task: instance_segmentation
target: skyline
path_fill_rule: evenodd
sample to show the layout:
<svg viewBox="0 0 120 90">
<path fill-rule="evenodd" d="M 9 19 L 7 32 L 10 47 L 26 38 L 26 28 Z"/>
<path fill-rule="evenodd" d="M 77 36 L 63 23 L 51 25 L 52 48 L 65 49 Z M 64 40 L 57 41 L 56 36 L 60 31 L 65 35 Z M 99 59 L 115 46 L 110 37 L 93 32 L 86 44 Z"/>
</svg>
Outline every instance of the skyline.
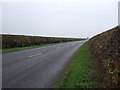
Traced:
<svg viewBox="0 0 120 90">
<path fill-rule="evenodd" d="M 33 3 L 28 2 L 24 2 L 18 3 L 13 2 L 9 3 L 2 3 L 3 5 L 2 9 L 3 15 L 2 20 L 3 26 L 2 33 L 5 34 L 14 34 L 25 35 L 40 36 L 63 37 L 74 37 L 78 38 L 85 37 L 91 37 L 95 35 L 105 31 L 118 25 L 118 10 L 117 3 L 115 2 L 93 2 L 67 3 L 69 2 L 63 3 L 58 3 L 54 2 L 48 3 L 41 3 L 31 2 Z"/>
</svg>

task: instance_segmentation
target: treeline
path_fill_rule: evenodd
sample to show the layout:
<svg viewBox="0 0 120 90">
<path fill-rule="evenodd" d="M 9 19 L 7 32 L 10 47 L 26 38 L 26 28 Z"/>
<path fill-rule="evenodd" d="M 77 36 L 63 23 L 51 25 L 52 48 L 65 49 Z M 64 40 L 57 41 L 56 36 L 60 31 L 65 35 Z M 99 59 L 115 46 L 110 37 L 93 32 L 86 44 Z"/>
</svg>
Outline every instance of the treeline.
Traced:
<svg viewBox="0 0 120 90">
<path fill-rule="evenodd" d="M 118 26 L 112 29 L 102 33 L 90 39 L 89 44 L 90 50 L 92 57 L 96 60 L 98 69 L 98 71 L 102 73 L 103 74 L 99 77 L 102 77 L 100 83 L 101 83 L 108 88 L 120 88 L 120 26 Z M 99 82 L 98 83 L 99 85 Z"/>
<path fill-rule="evenodd" d="M 17 35 L 3 35 L 5 34 L 1 35 L 0 36 L 2 36 L 2 48 L 4 49 L 5 48 L 9 48 L 22 47 L 26 46 L 39 45 L 43 44 L 58 43 L 63 42 L 76 41 L 83 40 L 85 39 L 75 38 L 60 38 L 50 37 L 46 37 L 32 36 Z"/>
</svg>

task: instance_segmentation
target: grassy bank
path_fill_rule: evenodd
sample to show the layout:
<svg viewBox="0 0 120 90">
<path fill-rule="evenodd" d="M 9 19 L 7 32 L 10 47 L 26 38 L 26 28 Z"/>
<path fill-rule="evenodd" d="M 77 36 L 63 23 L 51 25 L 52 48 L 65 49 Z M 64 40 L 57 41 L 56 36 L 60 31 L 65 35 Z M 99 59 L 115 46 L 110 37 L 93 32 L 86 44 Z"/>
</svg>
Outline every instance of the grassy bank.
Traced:
<svg viewBox="0 0 120 90">
<path fill-rule="evenodd" d="M 75 54 L 72 60 L 69 65 L 66 69 L 63 76 L 61 78 L 58 82 L 56 86 L 54 87 L 57 88 L 89 88 L 96 87 L 95 84 L 95 83 L 93 79 L 95 75 L 95 71 L 93 70 L 95 70 L 92 60 L 90 58 L 88 44 L 88 42 L 86 42 Z"/>
<path fill-rule="evenodd" d="M 0 52 L 4 53 L 16 51 L 28 49 L 40 47 L 52 45 L 55 45 L 53 44 L 45 44 L 43 45 L 38 45 L 30 46 L 22 47 L 12 48 L 8 48 L 0 50 Z"/>
<path fill-rule="evenodd" d="M 92 38 L 81 47 L 80 48 L 75 54 L 72 60 L 67 68 L 64 73 L 64 74 L 58 82 L 56 86 L 54 87 L 59 88 L 120 88 L 120 55 L 119 50 L 120 52 L 120 46 L 118 42 L 120 42 L 120 26 L 115 27 L 107 31 L 97 35 Z"/>
</svg>

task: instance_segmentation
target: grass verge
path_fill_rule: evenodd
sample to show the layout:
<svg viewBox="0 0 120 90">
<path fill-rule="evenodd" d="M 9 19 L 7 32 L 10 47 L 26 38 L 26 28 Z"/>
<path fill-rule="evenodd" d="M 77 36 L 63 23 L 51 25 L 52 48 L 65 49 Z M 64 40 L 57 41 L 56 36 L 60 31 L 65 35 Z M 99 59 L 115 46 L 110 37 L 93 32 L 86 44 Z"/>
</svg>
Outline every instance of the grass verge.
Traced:
<svg viewBox="0 0 120 90">
<path fill-rule="evenodd" d="M 65 71 L 63 75 L 56 85 L 55 88 L 91 88 L 96 87 L 95 85 L 95 81 L 93 80 L 95 71 L 92 62 L 93 64 L 93 60 L 91 60 L 89 52 L 88 43 L 87 41 L 86 43 L 82 45 L 78 51 L 77 51 L 73 57 L 73 58 L 68 66 Z"/>
<path fill-rule="evenodd" d="M 34 48 L 47 46 L 60 44 L 64 43 L 68 43 L 66 42 L 59 42 L 61 43 L 57 43 L 45 44 L 37 45 L 24 47 L 11 48 L 2 49 L 2 51 L 0 48 L 0 54 L 1 52 L 4 53 L 16 51 L 28 49 Z"/>
</svg>

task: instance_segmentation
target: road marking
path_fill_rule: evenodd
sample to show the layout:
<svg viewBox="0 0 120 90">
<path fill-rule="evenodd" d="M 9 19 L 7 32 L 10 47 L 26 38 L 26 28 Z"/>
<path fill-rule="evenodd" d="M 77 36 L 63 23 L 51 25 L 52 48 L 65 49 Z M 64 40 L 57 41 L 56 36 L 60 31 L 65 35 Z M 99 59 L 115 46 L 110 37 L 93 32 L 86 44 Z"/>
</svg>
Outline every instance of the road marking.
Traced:
<svg viewBox="0 0 120 90">
<path fill-rule="evenodd" d="M 58 47 L 55 49 L 60 49 L 62 47 Z"/>
<path fill-rule="evenodd" d="M 31 58 L 38 55 L 42 54 L 43 53 L 39 53 L 35 54 L 28 57 Z"/>
</svg>

